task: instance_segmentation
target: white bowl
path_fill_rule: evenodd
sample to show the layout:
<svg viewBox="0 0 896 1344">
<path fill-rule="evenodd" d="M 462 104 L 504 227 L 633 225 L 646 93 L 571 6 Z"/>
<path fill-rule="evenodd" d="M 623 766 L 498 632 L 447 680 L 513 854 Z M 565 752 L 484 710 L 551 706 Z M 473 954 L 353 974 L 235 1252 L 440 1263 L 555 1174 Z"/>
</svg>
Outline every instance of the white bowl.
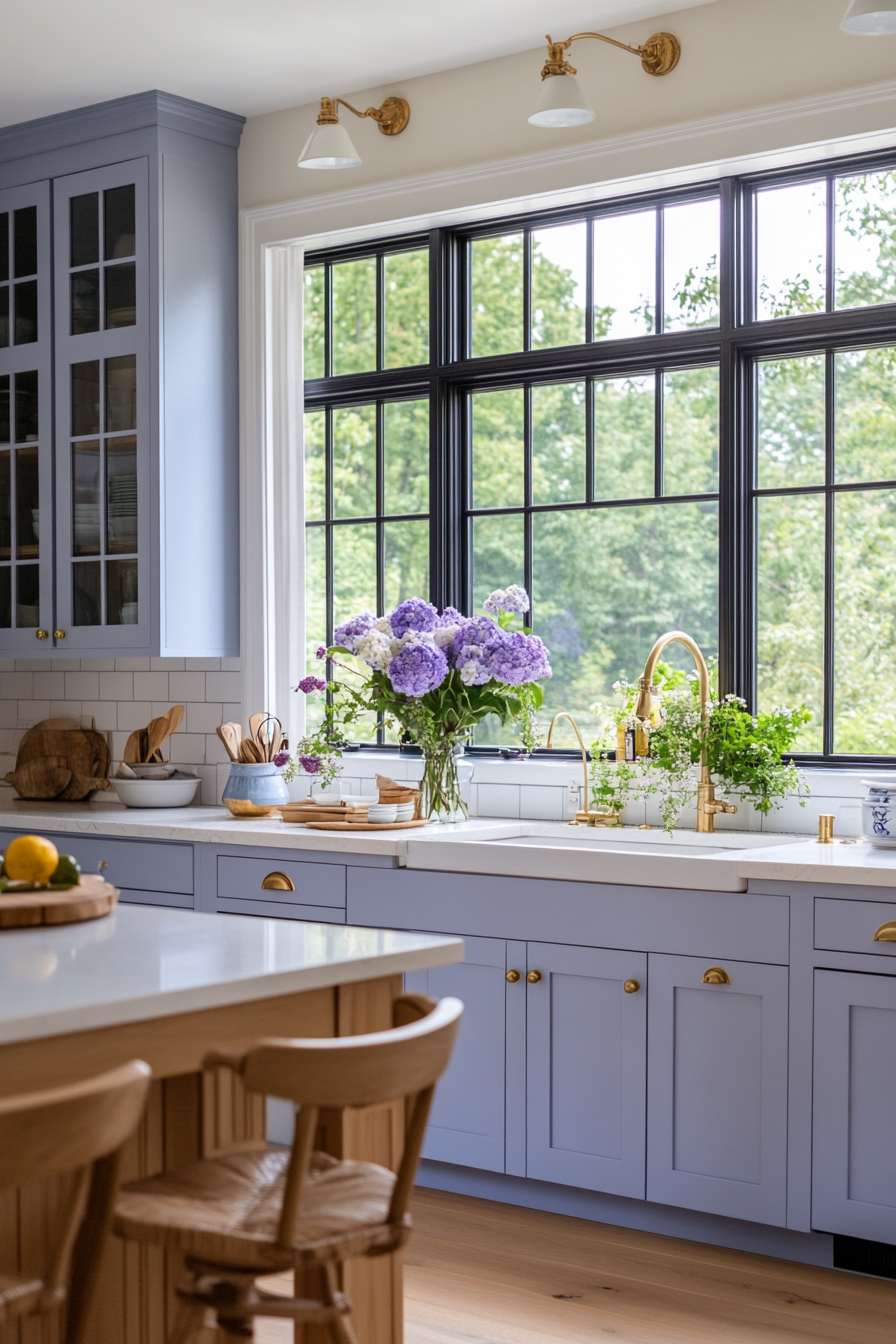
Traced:
<svg viewBox="0 0 896 1344">
<path fill-rule="evenodd" d="M 376 824 L 387 824 L 394 823 L 397 819 L 397 805 L 376 804 L 368 807 L 368 811 L 367 816 L 368 822 Z"/>
<path fill-rule="evenodd" d="M 188 806 L 193 801 L 201 781 L 197 778 L 186 776 L 180 778 L 160 779 L 144 779 L 130 780 L 116 777 L 111 782 L 120 800 L 126 807 L 139 808 L 176 808 Z"/>
<path fill-rule="evenodd" d="M 396 821 L 408 821 L 414 819 L 416 807 L 415 801 L 396 805 Z"/>
<path fill-rule="evenodd" d="M 177 766 L 168 763 L 162 762 L 158 763 L 128 763 L 130 769 L 141 779 L 169 779 L 175 774 Z"/>
<path fill-rule="evenodd" d="M 310 795 L 312 803 L 324 806 L 338 806 L 342 801 L 342 794 L 338 791 L 328 791 Z"/>
</svg>

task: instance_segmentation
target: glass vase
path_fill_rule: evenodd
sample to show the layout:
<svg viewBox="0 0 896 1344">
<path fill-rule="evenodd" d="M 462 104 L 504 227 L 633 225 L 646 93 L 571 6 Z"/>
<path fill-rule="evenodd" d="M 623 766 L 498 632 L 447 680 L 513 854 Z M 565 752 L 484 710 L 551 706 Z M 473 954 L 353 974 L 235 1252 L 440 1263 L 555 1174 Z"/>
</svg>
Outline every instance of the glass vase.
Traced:
<svg viewBox="0 0 896 1344">
<path fill-rule="evenodd" d="M 424 750 L 424 767 L 421 785 L 421 814 L 422 818 L 448 822 L 464 821 L 467 817 L 467 808 L 461 797 L 457 765 L 457 744 L 449 739 L 432 749 Z"/>
</svg>

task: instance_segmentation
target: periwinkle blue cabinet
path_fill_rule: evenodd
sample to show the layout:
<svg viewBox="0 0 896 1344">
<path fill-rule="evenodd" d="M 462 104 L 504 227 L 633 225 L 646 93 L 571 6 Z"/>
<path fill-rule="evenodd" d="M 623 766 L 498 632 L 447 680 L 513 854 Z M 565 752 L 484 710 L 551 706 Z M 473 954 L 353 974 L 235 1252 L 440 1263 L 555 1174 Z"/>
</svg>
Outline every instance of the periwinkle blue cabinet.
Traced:
<svg viewBox="0 0 896 1344">
<path fill-rule="evenodd" d="M 817 1229 L 893 1244 L 896 1240 L 896 999 L 896 977 L 834 970 L 815 970 L 815 1038 L 813 1132 L 813 1226 Z"/>
<path fill-rule="evenodd" d="M 647 1197 L 651 1201 L 780 1226 L 786 1223 L 788 1037 L 788 968 L 725 959 L 723 968 L 731 983 L 704 981 L 709 968 L 705 959 L 651 954 L 649 1003 Z"/>
<path fill-rule="evenodd" d="M 23 655 L 228 656 L 239 653 L 237 228 L 236 155 L 244 118 L 154 91 L 0 130 L 0 653 Z"/>
<path fill-rule="evenodd" d="M 542 1180 L 644 1199 L 645 1177 L 646 1009 L 647 956 L 643 953 L 532 943 L 528 944 L 528 971 L 541 977 L 526 984 L 527 1030 L 527 1175 Z"/>
</svg>

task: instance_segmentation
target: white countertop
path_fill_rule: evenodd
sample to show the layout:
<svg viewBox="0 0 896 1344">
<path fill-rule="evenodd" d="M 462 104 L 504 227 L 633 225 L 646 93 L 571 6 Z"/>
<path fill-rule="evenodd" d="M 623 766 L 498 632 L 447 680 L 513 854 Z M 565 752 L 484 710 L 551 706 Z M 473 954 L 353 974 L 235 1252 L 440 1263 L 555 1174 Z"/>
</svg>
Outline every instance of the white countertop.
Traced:
<svg viewBox="0 0 896 1344">
<path fill-rule="evenodd" d="M 463 960 L 463 941 L 457 938 L 264 918 L 120 905 L 111 915 L 81 924 L 46 928 L 3 930 L 0 934 L 0 1044 L 149 1019 L 374 978 Z"/>
<path fill-rule="evenodd" d="M 804 882 L 842 883 L 866 886 L 896 886 L 896 851 L 876 848 L 864 841 L 824 846 L 803 835 L 782 836 L 721 828 L 711 836 L 677 830 L 671 838 L 660 829 L 571 827 L 568 823 L 479 818 L 452 825 L 434 823 L 426 828 L 366 832 L 314 831 L 278 818 L 257 821 L 237 820 L 223 807 L 146 810 L 105 803 L 41 803 L 0 801 L 0 828 L 34 831 L 238 845 L 346 855 L 378 855 L 414 869 L 737 892 L 746 890 L 749 878 Z"/>
<path fill-rule="evenodd" d="M 805 840 L 801 843 L 762 850 L 741 859 L 738 871 L 746 878 L 794 882 L 853 885 L 867 887 L 896 887 L 896 848 L 883 848 L 872 845 L 866 840 L 858 840 L 851 844 L 837 841 L 831 844 L 820 844 L 815 841 Z"/>
</svg>

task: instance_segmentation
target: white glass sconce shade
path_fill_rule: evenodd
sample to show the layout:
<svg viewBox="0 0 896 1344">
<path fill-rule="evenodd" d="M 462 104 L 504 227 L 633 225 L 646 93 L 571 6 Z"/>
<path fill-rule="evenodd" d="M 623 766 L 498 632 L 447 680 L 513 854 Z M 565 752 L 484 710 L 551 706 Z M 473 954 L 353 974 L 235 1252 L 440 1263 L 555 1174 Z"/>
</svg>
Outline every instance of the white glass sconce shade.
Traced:
<svg viewBox="0 0 896 1344">
<path fill-rule="evenodd" d="M 585 124 L 594 120 L 595 114 L 588 104 L 577 80 L 570 74 L 549 75 L 543 81 L 535 109 L 528 119 L 532 125 L 549 128 L 562 128 Z"/>
<path fill-rule="evenodd" d="M 345 128 L 339 123 L 317 125 L 309 137 L 297 161 L 297 167 L 309 169 L 336 169 L 360 166 L 361 160 Z"/>
<path fill-rule="evenodd" d="M 896 0 L 852 0 L 841 24 L 841 28 L 848 33 L 858 35 L 877 35 L 896 34 Z"/>
</svg>

